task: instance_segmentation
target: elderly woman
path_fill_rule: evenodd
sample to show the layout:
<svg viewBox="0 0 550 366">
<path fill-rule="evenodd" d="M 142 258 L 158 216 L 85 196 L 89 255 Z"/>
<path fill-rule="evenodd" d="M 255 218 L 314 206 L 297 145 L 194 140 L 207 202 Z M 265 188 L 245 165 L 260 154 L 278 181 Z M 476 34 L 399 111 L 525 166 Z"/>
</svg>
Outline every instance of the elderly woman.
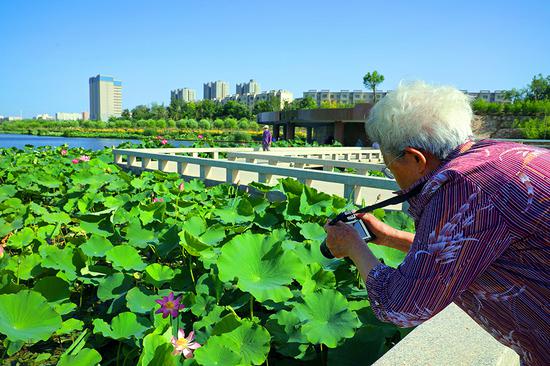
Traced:
<svg viewBox="0 0 550 366">
<path fill-rule="evenodd" d="M 327 246 L 336 257 L 351 257 L 365 281 L 373 311 L 379 319 L 405 327 L 417 325 L 432 317 L 453 301 L 498 340 L 516 351 L 525 365 L 550 365 L 550 239 L 549 230 L 550 182 L 550 154 L 548 150 L 506 142 L 470 140 L 472 113 L 468 97 L 454 88 L 431 86 L 421 82 L 401 85 L 372 108 L 366 127 L 370 139 L 379 142 L 386 166 L 402 189 L 399 194 L 419 192 L 409 199 L 409 212 L 416 224 L 416 234 L 395 230 L 368 213 L 361 218 L 376 236 L 375 243 L 404 251 L 408 255 L 396 270 L 379 262 L 353 229 L 342 223 L 333 226 L 327 225 Z"/>
</svg>

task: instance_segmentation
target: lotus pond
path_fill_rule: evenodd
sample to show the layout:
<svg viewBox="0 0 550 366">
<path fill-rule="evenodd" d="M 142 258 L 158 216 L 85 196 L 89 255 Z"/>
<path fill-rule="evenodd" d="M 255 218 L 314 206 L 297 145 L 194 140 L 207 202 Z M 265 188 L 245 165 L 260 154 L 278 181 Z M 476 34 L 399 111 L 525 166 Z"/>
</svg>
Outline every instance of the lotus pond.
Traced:
<svg viewBox="0 0 550 366">
<path fill-rule="evenodd" d="M 292 179 L 283 179 L 275 186 L 254 185 L 260 194 L 251 195 L 226 184 L 208 188 L 199 180 L 184 182 L 176 174 L 145 172 L 138 176 L 124 171 L 113 164 L 110 150 L 92 152 L 78 149 L 28 147 L 24 150 L 0 149 L 0 353 L 5 364 L 44 365 L 225 365 L 365 365 L 373 362 L 403 337 L 408 331 L 376 320 L 370 308 L 365 288 L 355 267 L 345 260 L 326 260 L 318 250 L 325 235 L 322 226 L 330 216 L 353 206 L 344 199 L 318 192 Z M 398 229 L 413 230 L 413 223 L 403 213 L 379 211 L 374 214 Z M 372 245 L 373 251 L 388 264 L 396 266 L 404 257 L 395 250 Z M 271 199 L 273 192 L 280 192 L 284 200 Z"/>
</svg>

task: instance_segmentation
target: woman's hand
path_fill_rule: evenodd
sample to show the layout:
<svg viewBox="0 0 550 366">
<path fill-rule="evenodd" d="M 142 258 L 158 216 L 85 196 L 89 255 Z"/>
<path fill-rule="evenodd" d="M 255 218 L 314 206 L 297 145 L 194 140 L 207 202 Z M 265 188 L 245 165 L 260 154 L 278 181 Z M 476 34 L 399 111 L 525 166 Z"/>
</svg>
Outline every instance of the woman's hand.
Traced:
<svg viewBox="0 0 550 366">
<path fill-rule="evenodd" d="M 338 258 L 345 257 L 351 257 L 358 252 L 361 246 L 366 246 L 366 245 L 359 235 L 357 231 L 348 225 L 338 221 L 334 226 L 329 224 L 330 220 L 328 220 L 324 227 L 327 233 L 326 243 L 328 248 L 333 255 Z"/>
<path fill-rule="evenodd" d="M 377 237 L 372 242 L 376 244 L 391 247 L 406 252 L 409 250 L 414 238 L 414 234 L 399 230 L 396 229 L 384 223 L 371 214 L 365 213 L 359 213 L 355 215 L 362 220 L 370 231 Z"/>
</svg>

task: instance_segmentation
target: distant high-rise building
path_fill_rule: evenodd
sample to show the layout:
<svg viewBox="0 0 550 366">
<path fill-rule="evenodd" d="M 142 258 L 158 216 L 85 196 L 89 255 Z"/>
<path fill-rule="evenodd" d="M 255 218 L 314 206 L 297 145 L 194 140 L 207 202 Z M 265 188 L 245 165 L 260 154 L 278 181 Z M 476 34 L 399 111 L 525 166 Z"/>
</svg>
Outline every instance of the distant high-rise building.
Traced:
<svg viewBox="0 0 550 366">
<path fill-rule="evenodd" d="M 181 89 L 171 90 L 171 100 L 182 100 L 185 102 L 194 102 L 196 99 L 196 91 L 193 89 L 187 88 L 185 88 Z"/>
<path fill-rule="evenodd" d="M 93 120 L 107 120 L 111 117 L 120 117 L 122 113 L 122 82 L 110 76 L 98 75 L 89 79 L 90 103 L 90 118 Z"/>
<path fill-rule="evenodd" d="M 89 120 L 90 117 L 89 112 L 82 112 L 82 120 L 85 121 Z"/>
<path fill-rule="evenodd" d="M 205 83 L 203 89 L 203 99 L 220 100 L 224 98 L 229 95 L 229 85 L 227 82 L 218 80 L 214 82 Z"/>
<path fill-rule="evenodd" d="M 236 94 L 242 95 L 247 94 L 260 94 L 260 87 L 259 83 L 252 79 L 247 83 L 236 84 Z"/>
</svg>

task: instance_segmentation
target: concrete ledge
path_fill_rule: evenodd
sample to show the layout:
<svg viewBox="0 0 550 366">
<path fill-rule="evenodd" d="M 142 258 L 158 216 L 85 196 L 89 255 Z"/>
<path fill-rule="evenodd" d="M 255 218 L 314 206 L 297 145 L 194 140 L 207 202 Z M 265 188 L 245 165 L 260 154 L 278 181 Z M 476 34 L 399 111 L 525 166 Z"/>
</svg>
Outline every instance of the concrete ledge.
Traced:
<svg viewBox="0 0 550 366">
<path fill-rule="evenodd" d="M 520 364 L 518 355 L 511 349 L 498 342 L 455 304 L 451 304 L 436 316 L 419 326 L 376 362 L 374 366 L 418 366 L 422 365 L 439 366 L 516 366 Z"/>
</svg>

